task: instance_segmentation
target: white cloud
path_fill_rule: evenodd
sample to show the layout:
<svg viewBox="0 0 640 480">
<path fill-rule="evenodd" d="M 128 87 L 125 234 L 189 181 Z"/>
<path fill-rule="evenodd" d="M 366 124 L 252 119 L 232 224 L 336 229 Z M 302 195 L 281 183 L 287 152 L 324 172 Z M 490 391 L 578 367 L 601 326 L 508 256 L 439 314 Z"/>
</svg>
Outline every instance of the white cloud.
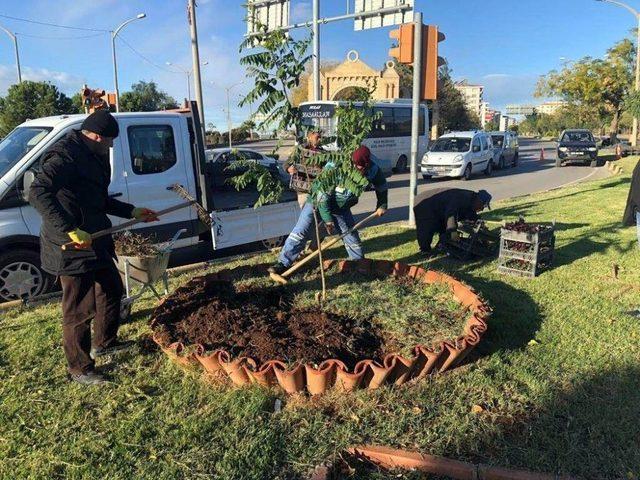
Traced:
<svg viewBox="0 0 640 480">
<path fill-rule="evenodd" d="M 47 81 L 59 88 L 59 90 L 68 95 L 72 95 L 79 91 L 81 85 L 86 82 L 82 77 L 66 72 L 54 71 L 44 68 L 40 68 L 22 67 L 22 80 Z M 17 82 L 17 75 L 15 66 L 5 65 L 0 65 L 0 96 L 4 96 L 11 85 Z"/>
<path fill-rule="evenodd" d="M 499 73 L 495 73 L 480 77 L 478 83 L 484 85 L 484 97 L 490 104 L 493 108 L 502 109 L 505 105 L 514 103 L 517 104 L 537 102 L 541 99 L 534 99 L 534 92 L 539 76 L 532 74 L 527 74 L 515 75 Z"/>
</svg>

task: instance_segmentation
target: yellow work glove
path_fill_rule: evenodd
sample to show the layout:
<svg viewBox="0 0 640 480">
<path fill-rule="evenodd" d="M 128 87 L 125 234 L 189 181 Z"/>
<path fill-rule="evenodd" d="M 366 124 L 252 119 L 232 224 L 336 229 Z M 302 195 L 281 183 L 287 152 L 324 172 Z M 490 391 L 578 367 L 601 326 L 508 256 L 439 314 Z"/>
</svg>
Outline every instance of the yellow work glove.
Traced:
<svg viewBox="0 0 640 480">
<path fill-rule="evenodd" d="M 76 229 L 66 233 L 72 241 L 75 247 L 82 249 L 86 249 L 90 247 L 92 243 L 91 235 L 87 232 L 80 229 Z"/>
<path fill-rule="evenodd" d="M 137 207 L 132 210 L 132 215 L 134 218 L 139 220 L 142 219 L 146 222 L 158 221 L 159 219 L 156 212 L 150 209 L 141 207 Z"/>
</svg>

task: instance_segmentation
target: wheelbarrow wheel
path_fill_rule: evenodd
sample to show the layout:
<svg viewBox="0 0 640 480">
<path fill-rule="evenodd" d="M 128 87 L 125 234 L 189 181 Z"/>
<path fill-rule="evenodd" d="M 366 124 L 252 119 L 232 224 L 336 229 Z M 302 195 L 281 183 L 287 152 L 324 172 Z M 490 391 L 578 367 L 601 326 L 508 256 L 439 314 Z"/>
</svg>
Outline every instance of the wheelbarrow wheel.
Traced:
<svg viewBox="0 0 640 480">
<path fill-rule="evenodd" d="M 129 320 L 131 313 L 133 303 L 132 299 L 123 298 L 121 302 L 120 311 L 120 319 L 121 323 L 124 323 Z"/>
</svg>

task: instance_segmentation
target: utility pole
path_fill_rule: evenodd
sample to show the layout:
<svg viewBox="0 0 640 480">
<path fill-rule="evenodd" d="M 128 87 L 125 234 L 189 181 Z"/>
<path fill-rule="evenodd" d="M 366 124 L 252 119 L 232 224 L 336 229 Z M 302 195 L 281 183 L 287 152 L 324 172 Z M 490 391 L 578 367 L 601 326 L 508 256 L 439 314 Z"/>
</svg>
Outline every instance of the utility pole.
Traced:
<svg viewBox="0 0 640 480">
<path fill-rule="evenodd" d="M 1 31 L 2 30 L 10 37 L 14 44 L 14 47 L 16 63 L 18 83 L 22 82 L 21 74 L 21 70 L 19 54 L 18 43 L 17 36 L 13 33 L 4 27 L 0 26 Z"/>
<path fill-rule="evenodd" d="M 439 125 L 440 115 L 439 100 L 434 100 L 432 104 L 432 126 L 430 136 L 430 140 L 437 140 L 438 136 Z"/>
<path fill-rule="evenodd" d="M 313 82 L 314 100 L 318 101 L 322 99 L 320 80 L 320 34 L 319 15 L 320 9 L 319 0 L 313 0 Z"/>
<path fill-rule="evenodd" d="M 409 227 L 415 227 L 415 215 L 413 209 L 417 192 L 417 171 L 419 144 L 419 119 L 422 112 L 420 102 L 422 91 L 421 87 L 422 71 L 422 38 L 423 32 L 422 13 L 417 11 L 414 15 L 415 30 L 414 37 L 413 87 L 412 102 L 412 124 L 411 147 L 410 181 L 409 202 Z"/>
<path fill-rule="evenodd" d="M 190 29 L 192 50 L 193 75 L 195 95 L 199 110 L 203 141 L 206 137 L 203 100 L 200 67 L 199 52 L 196 17 L 195 6 L 195 0 L 188 0 L 188 9 Z"/>
<path fill-rule="evenodd" d="M 119 112 L 119 95 L 118 76 L 116 54 L 115 40 L 119 32 L 127 25 L 135 20 L 142 19 L 146 17 L 146 13 L 140 13 L 135 17 L 128 20 L 119 25 L 115 30 L 111 32 L 112 54 L 113 70 L 114 78 L 115 100 L 115 106 L 116 112 Z"/>
</svg>

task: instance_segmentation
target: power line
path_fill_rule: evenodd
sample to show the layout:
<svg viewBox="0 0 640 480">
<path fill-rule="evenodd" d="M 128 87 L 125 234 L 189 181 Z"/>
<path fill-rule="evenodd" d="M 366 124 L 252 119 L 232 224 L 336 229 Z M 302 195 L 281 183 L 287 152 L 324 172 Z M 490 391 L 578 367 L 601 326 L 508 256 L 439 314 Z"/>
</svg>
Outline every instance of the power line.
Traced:
<svg viewBox="0 0 640 480">
<path fill-rule="evenodd" d="M 15 35 L 22 37 L 26 37 L 40 39 L 64 40 L 71 39 L 81 39 L 92 38 L 104 35 L 109 32 L 101 32 L 88 35 L 74 36 L 45 36 L 29 34 L 25 33 L 15 32 Z"/>
<path fill-rule="evenodd" d="M 23 18 L 0 14 L 0 17 L 17 21 L 40 25 L 50 26 L 54 27 L 61 28 L 76 30 L 90 31 L 99 32 L 109 32 L 109 30 L 92 28 L 80 27 L 71 26 L 39 21 L 27 19 Z"/>
<path fill-rule="evenodd" d="M 169 69 L 161 65 L 157 64 L 141 53 L 137 50 L 128 42 L 123 38 L 122 33 L 116 37 L 121 41 L 133 52 L 145 61 L 151 65 L 161 70 L 176 74 L 181 73 L 174 70 Z"/>
</svg>

